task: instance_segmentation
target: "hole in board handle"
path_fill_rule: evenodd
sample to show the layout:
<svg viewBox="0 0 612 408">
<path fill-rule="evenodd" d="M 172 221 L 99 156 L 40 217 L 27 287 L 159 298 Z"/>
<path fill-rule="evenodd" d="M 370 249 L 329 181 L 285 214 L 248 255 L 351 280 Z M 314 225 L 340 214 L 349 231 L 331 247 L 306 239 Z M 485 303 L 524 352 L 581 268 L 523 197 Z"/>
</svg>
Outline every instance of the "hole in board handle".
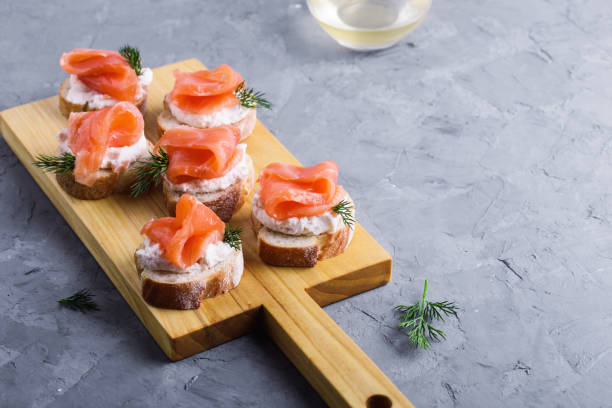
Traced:
<svg viewBox="0 0 612 408">
<path fill-rule="evenodd" d="M 380 394 L 376 394 L 371 396 L 366 400 L 366 408 L 391 408 L 392 406 L 392 402 L 388 396 Z"/>
</svg>

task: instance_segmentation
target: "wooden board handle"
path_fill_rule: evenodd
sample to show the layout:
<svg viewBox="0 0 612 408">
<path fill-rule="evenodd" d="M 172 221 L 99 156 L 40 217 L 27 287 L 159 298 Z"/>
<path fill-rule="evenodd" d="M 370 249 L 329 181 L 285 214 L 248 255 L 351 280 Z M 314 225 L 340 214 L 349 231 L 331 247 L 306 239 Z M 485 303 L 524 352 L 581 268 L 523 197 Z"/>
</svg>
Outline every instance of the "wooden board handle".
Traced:
<svg viewBox="0 0 612 408">
<path fill-rule="evenodd" d="M 285 292 L 281 299 L 275 294 L 276 301 L 264 306 L 263 317 L 265 330 L 323 398 L 330 407 L 400 408 L 414 407 L 409 401 L 355 343 L 342 330 L 304 290 L 289 294 Z"/>
</svg>

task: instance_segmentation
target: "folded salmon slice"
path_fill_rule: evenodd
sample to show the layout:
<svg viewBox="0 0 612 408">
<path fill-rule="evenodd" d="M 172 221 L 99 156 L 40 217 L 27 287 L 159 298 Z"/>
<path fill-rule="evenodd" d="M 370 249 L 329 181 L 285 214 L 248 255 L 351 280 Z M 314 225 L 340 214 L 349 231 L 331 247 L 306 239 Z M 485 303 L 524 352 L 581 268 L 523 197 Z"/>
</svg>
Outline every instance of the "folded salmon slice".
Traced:
<svg viewBox="0 0 612 408">
<path fill-rule="evenodd" d="M 78 79 L 92 89 L 100 93 L 108 95 L 120 101 L 124 101 L 135 102 L 138 89 L 138 78 L 134 70 L 120 53 L 114 51 L 79 48 L 63 54 L 60 59 L 60 65 L 62 69 L 71 74 L 77 75 Z"/>
<path fill-rule="evenodd" d="M 338 167 L 334 161 L 325 161 L 310 167 L 303 167 L 277 163 L 273 163 L 264 168 L 260 174 L 259 181 L 261 186 L 260 199 L 267 214 L 277 220 L 283 220 L 293 217 L 300 217 L 317 216 L 329 211 L 345 197 L 345 192 L 342 186 L 337 185 Z"/>
<path fill-rule="evenodd" d="M 173 89 L 170 94 L 170 100 L 179 108 L 188 112 L 199 114 L 209 114 L 226 107 L 236 106 L 240 103 L 234 93 L 237 87 L 243 82 L 243 78 L 228 65 L 224 64 L 213 70 L 203 70 L 195 72 L 182 72 L 176 69 L 173 73 L 175 77 L 175 84 Z"/>
<path fill-rule="evenodd" d="M 92 112 L 70 113 L 68 127 L 68 146 L 76 158 L 74 172 L 75 179 L 78 183 L 91 186 L 96 182 L 96 173 L 100 168 L 108 147 L 124 147 L 132 145 L 137 142 L 143 133 L 144 121 L 141 113 L 134 105 L 128 102 L 121 102 L 116 105 Z M 121 168 L 113 168 L 115 172 Z"/>
<path fill-rule="evenodd" d="M 203 257 L 208 246 L 223 239 L 225 227 L 224 222 L 211 210 L 189 194 L 184 194 L 178 199 L 176 210 L 176 217 L 165 217 L 149 221 L 142 229 L 141 233 L 147 236 L 149 240 L 160 245 L 164 258 L 183 269 L 192 265 Z"/>
<path fill-rule="evenodd" d="M 242 157 L 241 150 L 237 148 L 240 137 L 239 129 L 230 125 L 202 129 L 185 126 L 181 126 L 166 131 L 156 145 L 154 149 L 164 148 L 169 156 L 169 164 L 165 175 L 169 181 L 175 184 L 187 182 L 197 179 L 208 179 L 221 177 L 238 164 Z"/>
</svg>

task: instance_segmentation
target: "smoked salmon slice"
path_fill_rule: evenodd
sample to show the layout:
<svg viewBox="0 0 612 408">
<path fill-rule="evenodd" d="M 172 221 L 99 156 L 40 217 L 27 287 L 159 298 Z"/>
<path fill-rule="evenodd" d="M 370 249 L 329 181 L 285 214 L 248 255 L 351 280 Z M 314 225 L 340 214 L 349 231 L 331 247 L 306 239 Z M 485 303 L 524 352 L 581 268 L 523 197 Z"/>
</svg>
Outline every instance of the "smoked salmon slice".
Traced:
<svg viewBox="0 0 612 408">
<path fill-rule="evenodd" d="M 346 194 L 342 186 L 337 185 L 338 167 L 334 161 L 325 161 L 310 167 L 303 167 L 277 163 L 273 163 L 264 168 L 260 174 L 259 181 L 261 186 L 260 199 L 267 214 L 277 220 L 283 220 L 293 217 L 304 217 L 320 215 L 330 210 L 344 198 Z"/>
<path fill-rule="evenodd" d="M 237 146 L 240 138 L 240 131 L 237 127 L 230 125 L 202 129 L 185 126 L 180 126 L 166 131 L 156 145 L 154 149 L 165 148 L 170 161 L 165 175 L 171 183 L 178 184 L 198 179 L 209 179 L 223 176 L 241 160 L 242 152 Z"/>
<path fill-rule="evenodd" d="M 183 269 L 187 268 L 202 258 L 208 245 L 215 243 L 223 239 L 225 228 L 224 222 L 210 209 L 189 194 L 184 194 L 178 199 L 176 210 L 176 217 L 164 217 L 149 221 L 142 229 L 141 233 L 147 236 L 149 240 L 160 245 L 164 258 Z"/>
<path fill-rule="evenodd" d="M 90 187 L 96 182 L 96 173 L 100 168 L 108 147 L 124 147 L 132 145 L 137 142 L 143 133 L 144 121 L 141 113 L 134 105 L 128 102 L 121 102 L 115 105 L 94 112 L 71 113 L 69 117 L 67 141 L 68 146 L 76 158 L 74 172 L 75 180 L 79 183 Z M 121 168 L 113 168 L 113 171 L 119 171 Z"/>
<path fill-rule="evenodd" d="M 117 100 L 124 101 L 135 102 L 138 90 L 138 78 L 134 70 L 120 53 L 115 51 L 78 48 L 62 55 L 60 59 L 60 65 L 62 69 L 71 74 L 77 75 L 78 79 L 90 88 L 100 93 L 108 95 Z"/>
<path fill-rule="evenodd" d="M 239 85 L 244 81 L 240 74 L 233 70 L 230 66 L 224 64 L 213 70 L 203 70 L 195 72 L 182 72 L 176 69 L 173 73 L 175 77 L 175 84 L 173 89 L 170 94 L 170 101 L 175 104 L 179 108 L 188 112 L 199 114 L 209 114 L 223 108 L 228 107 L 235 106 L 240 103 L 234 92 Z"/>
</svg>

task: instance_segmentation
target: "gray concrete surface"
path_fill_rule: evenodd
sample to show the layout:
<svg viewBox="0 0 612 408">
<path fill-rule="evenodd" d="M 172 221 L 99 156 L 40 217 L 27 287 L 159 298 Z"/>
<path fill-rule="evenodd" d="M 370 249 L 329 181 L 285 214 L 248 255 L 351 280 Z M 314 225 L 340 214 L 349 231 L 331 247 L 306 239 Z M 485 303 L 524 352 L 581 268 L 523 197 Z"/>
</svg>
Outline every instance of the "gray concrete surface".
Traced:
<svg viewBox="0 0 612 408">
<path fill-rule="evenodd" d="M 211 66 L 229 62 L 275 103 L 275 111 L 261 113 L 261 120 L 306 164 L 334 158 L 340 165 L 343 183 L 357 202 L 361 222 L 395 257 L 394 277 L 389 285 L 325 308 L 329 314 L 418 407 L 612 407 L 612 183 L 612 8 L 608 0 L 436 1 L 425 23 L 393 49 L 364 55 L 340 48 L 314 23 L 302 2 L 268 1 L 121 1 L 43 2 L 8 0 L 0 2 L 0 109 L 54 95 L 64 74 L 57 65 L 60 53 L 75 47 L 116 48 L 126 42 L 140 46 L 146 65 L 155 66 L 195 56 Z M 0 407 L 320 406 L 324 403 L 265 335 L 253 334 L 177 363 L 170 364 L 100 268 L 4 143 L 0 140 Z M 395 327 L 394 305 L 418 300 L 424 279 L 429 279 L 432 299 L 453 299 L 462 307 L 461 320 L 442 325 L 449 339 L 427 351 L 414 350 Z M 86 315 L 59 308 L 54 301 L 83 287 L 93 288 L 102 311 Z"/>
</svg>

